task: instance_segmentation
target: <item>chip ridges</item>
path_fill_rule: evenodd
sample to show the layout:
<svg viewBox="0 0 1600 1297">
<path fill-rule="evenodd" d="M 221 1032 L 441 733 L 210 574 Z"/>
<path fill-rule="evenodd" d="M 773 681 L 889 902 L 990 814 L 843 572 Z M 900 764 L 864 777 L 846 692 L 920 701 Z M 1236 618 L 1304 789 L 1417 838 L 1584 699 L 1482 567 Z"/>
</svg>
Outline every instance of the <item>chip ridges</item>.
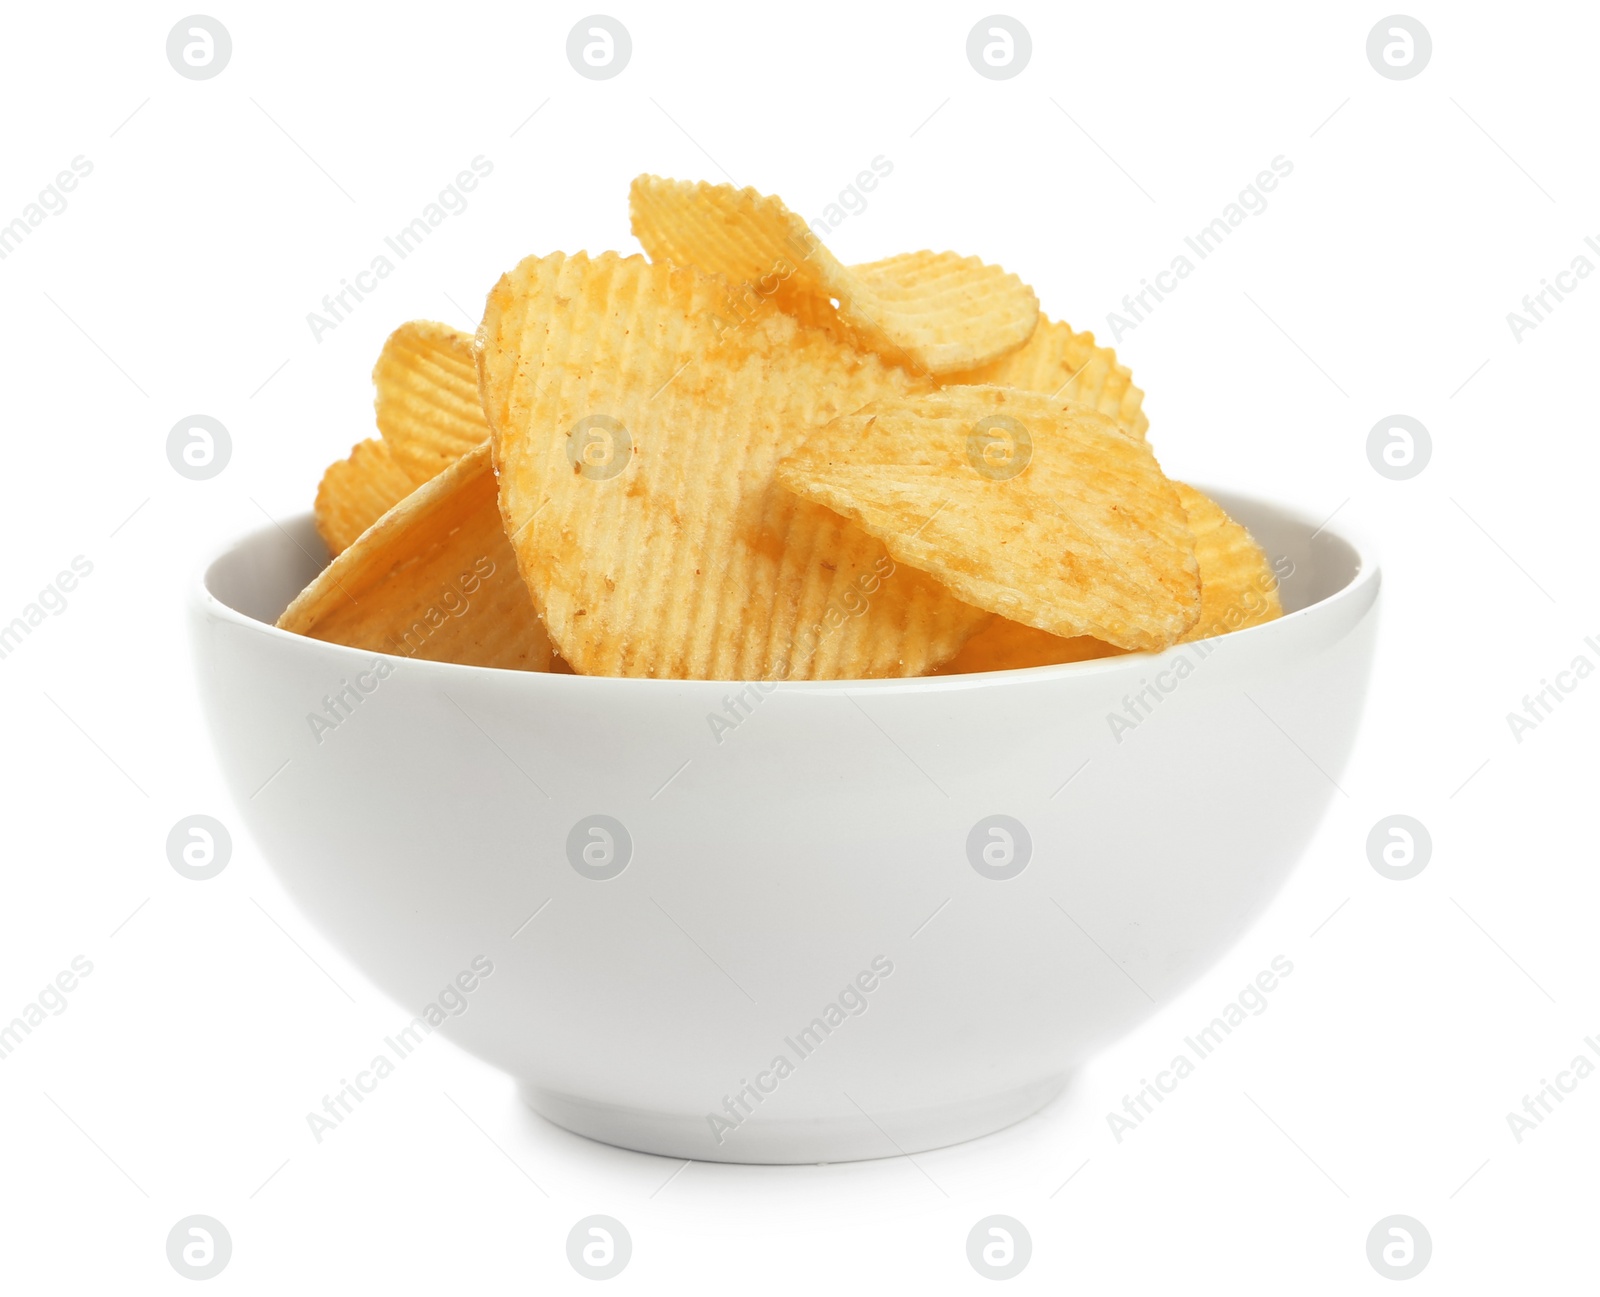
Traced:
<svg viewBox="0 0 1600 1297">
<path fill-rule="evenodd" d="M 1217 503 L 1184 482 L 1172 482 L 1187 517 L 1201 583 L 1200 618 L 1179 642 L 1190 642 L 1260 624 L 1282 615 L 1276 574 L 1264 551 L 1243 526 L 1231 518 Z M 1123 651 L 1090 637 L 1062 638 L 997 616 L 936 673 L 941 675 L 1004 670 L 1077 662 L 1113 655 Z"/>
<path fill-rule="evenodd" d="M 373 370 L 376 420 L 382 439 L 367 439 L 354 447 L 349 457 L 328 467 L 319 485 L 314 512 L 318 530 L 332 554 L 338 554 L 413 488 L 429 480 L 489 438 L 479 402 L 471 335 L 434 321 L 411 321 L 397 328 L 386 341 Z"/>
<path fill-rule="evenodd" d="M 1089 635 L 1127 649 L 1157 649 L 1174 643 L 1199 617 L 1199 576 L 1186 516 L 1147 444 L 1095 410 L 1039 394 L 993 387 L 946 387 L 930 394 L 875 402 L 823 429 L 779 469 L 780 483 L 805 497 L 833 508 L 884 540 L 894 558 L 933 574 L 963 601 L 1063 637 Z M 985 459 L 997 443 L 996 420 L 1021 426 L 1005 433 L 1011 458 Z"/>
<path fill-rule="evenodd" d="M 1147 444 L 1143 394 L 1112 349 L 1044 314 L 1022 279 L 974 257 L 925 249 L 846 267 L 781 199 L 748 188 L 639 175 L 630 186 L 630 221 L 649 258 L 582 254 L 527 258 L 497 283 L 475 337 L 433 320 L 411 320 L 390 334 L 372 371 L 377 431 L 322 476 L 314 521 L 336 558 L 286 612 L 283 626 L 341 643 L 464 663 L 615 675 L 761 682 L 1003 670 L 1169 647 L 1280 617 L 1276 568 L 1248 532 L 1199 491 L 1166 479 Z M 484 592 L 444 617 L 427 600 L 471 549 L 497 580 L 454 575 Z"/>
<path fill-rule="evenodd" d="M 1201 607 L 1198 622 L 1182 637 L 1186 641 L 1198 640 L 1270 621 L 1283 615 L 1276 574 L 1266 554 L 1244 526 L 1230 517 L 1216 502 L 1188 484 L 1174 482 L 1194 540 L 1201 581 Z"/>
<path fill-rule="evenodd" d="M 395 461 L 386 443 L 373 437 L 356 444 L 348 457 L 329 466 L 319 484 L 314 503 L 314 521 L 318 532 L 332 555 L 337 555 L 350 545 L 378 518 L 407 495 L 415 485 L 410 475 Z"/>
<path fill-rule="evenodd" d="M 436 475 L 489 436 L 479 401 L 472 335 L 437 322 L 418 320 L 399 326 L 386 341 L 372 373 L 375 392 L 374 405 L 377 425 L 396 462 L 419 484 Z"/>
<path fill-rule="evenodd" d="M 1033 391 L 1083 404 L 1113 418 L 1135 435 L 1145 436 L 1149 421 L 1142 408 L 1144 392 L 1133 384 L 1130 368 L 1118 362 L 1114 349 L 1097 346 L 1092 332 L 1077 333 L 1065 322 L 1052 320 L 1041 312 L 1036 330 L 1021 348 L 989 364 L 946 377 L 948 385 L 998 385 Z"/>
<path fill-rule="evenodd" d="M 489 443 L 485 442 L 392 507 L 331 562 L 291 604 L 278 621 L 280 628 L 334 643 L 405 657 L 525 670 L 547 670 L 552 666 L 550 644 L 519 574 L 499 517 Z"/>
<path fill-rule="evenodd" d="M 970 256 L 925 250 L 849 267 L 849 273 L 869 291 L 857 291 L 850 308 L 843 311 L 847 319 L 864 316 L 931 374 L 942 375 L 983 363 L 982 352 L 997 360 L 1023 346 L 1035 331 L 1039 316 L 1037 297 L 1019 276 Z"/>
<path fill-rule="evenodd" d="M 973 258 L 946 252 L 919 252 L 846 268 L 782 200 L 746 188 L 641 175 L 630 186 L 631 228 L 652 260 L 697 267 L 743 289 L 747 286 L 811 324 L 831 313 L 858 342 L 918 374 L 939 374 L 986 364 L 1023 345 L 1038 320 L 1038 300 L 1021 278 Z"/>
<path fill-rule="evenodd" d="M 984 616 L 956 601 L 922 573 L 894 567 L 882 544 L 820 506 L 798 500 L 774 484 L 777 462 L 817 426 L 875 396 L 915 390 L 919 380 L 780 314 L 770 312 L 726 334 L 717 323 L 727 284 L 690 268 L 610 254 L 527 258 L 492 290 L 477 343 L 482 402 L 493 432 L 502 513 L 524 576 L 559 652 L 579 673 L 746 680 L 918 674 L 952 655 Z M 568 446 L 574 436 L 606 443 L 593 460 Z M 616 428 L 579 426 L 597 416 L 616 422 Z"/>
</svg>

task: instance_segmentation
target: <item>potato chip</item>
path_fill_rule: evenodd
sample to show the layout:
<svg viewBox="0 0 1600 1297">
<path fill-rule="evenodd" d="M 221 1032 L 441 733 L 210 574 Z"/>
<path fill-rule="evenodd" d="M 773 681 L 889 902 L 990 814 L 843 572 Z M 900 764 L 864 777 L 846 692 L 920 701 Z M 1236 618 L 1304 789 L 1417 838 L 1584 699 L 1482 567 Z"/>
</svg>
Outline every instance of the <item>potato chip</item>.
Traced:
<svg viewBox="0 0 1600 1297">
<path fill-rule="evenodd" d="M 892 344 L 885 353 L 894 359 L 902 349 L 930 373 L 939 375 L 986 362 L 972 358 L 986 354 L 997 359 L 1025 344 L 1035 330 L 1039 317 L 1037 296 L 1021 279 L 975 257 L 923 250 L 850 267 L 847 272 L 856 282 L 848 299 L 835 290 L 843 317 L 870 337 L 874 324 Z"/>
<path fill-rule="evenodd" d="M 1194 541 L 1201 582 L 1201 608 L 1198 622 L 1182 637 L 1186 641 L 1202 639 L 1270 621 L 1283 614 L 1276 575 L 1264 551 L 1243 526 L 1232 519 L 1219 505 L 1192 487 L 1174 481 Z"/>
<path fill-rule="evenodd" d="M 940 374 L 984 365 L 1020 347 L 1033 332 L 1038 318 L 1037 297 L 1018 277 L 973 258 L 950 253 L 917 252 L 855 267 L 844 267 L 781 200 L 749 189 L 641 175 L 629 189 L 633 231 L 651 258 L 720 275 L 734 286 L 734 298 L 769 298 L 812 324 L 829 309 L 868 347 L 920 374 Z"/>
<path fill-rule="evenodd" d="M 695 270 L 611 254 L 527 258 L 491 292 L 478 340 L 481 389 L 494 440 L 501 510 L 525 579 L 558 651 L 579 673 L 749 681 L 918 675 L 950 657 L 984 618 L 919 571 L 895 565 L 882 544 L 836 514 L 776 487 L 777 462 L 817 427 L 875 397 L 909 395 L 929 384 L 770 308 L 731 332 L 718 323 L 727 285 Z"/>
<path fill-rule="evenodd" d="M 386 443 L 377 439 L 368 439 L 354 446 L 348 458 L 334 463 L 325 472 L 317 491 L 314 507 L 314 525 L 333 556 L 337 555 L 354 542 L 368 526 L 412 491 L 415 485 L 411 478 L 394 460 Z"/>
<path fill-rule="evenodd" d="M 388 337 L 373 371 L 377 425 L 394 459 L 418 485 L 426 482 L 490 436 L 479 399 L 472 335 L 432 321 L 410 321 Z"/>
<path fill-rule="evenodd" d="M 1258 624 L 1282 616 L 1276 577 L 1266 555 L 1245 529 L 1207 497 L 1185 483 L 1172 482 L 1184 508 L 1194 542 L 1201 587 L 1200 619 L 1180 640 L 1186 643 Z M 1089 636 L 1064 638 L 996 616 L 935 674 L 944 675 L 994 671 L 1077 662 L 1118 654 L 1123 651 Z"/>
<path fill-rule="evenodd" d="M 377 423 L 384 440 L 369 439 L 358 444 L 347 459 L 331 465 L 320 483 L 315 508 L 316 526 L 332 554 L 337 555 L 392 506 L 489 437 L 478 396 L 471 335 L 432 321 L 411 321 L 389 336 L 373 372 Z"/>
<path fill-rule="evenodd" d="M 281 629 L 356 648 L 428 660 L 541 671 L 551 668 L 551 646 L 519 574 L 499 514 L 490 448 L 487 442 L 408 495 L 341 553 L 293 602 L 277 623 Z"/>
<path fill-rule="evenodd" d="M 1113 418 L 1134 434 L 1145 436 L 1149 422 L 1142 408 L 1143 392 L 1133 384 L 1130 369 L 1118 362 L 1114 350 L 1096 346 L 1093 333 L 1077 333 L 1065 322 L 1051 320 L 1041 313 L 1037 329 L 1022 348 L 984 366 L 946 377 L 946 384 L 1006 386 L 1037 392 L 1086 405 Z"/>
<path fill-rule="evenodd" d="M 779 468 L 779 483 L 807 499 L 834 509 L 884 541 L 894 559 L 934 575 L 963 601 L 1063 637 L 1090 635 L 1126 649 L 1157 649 L 1173 643 L 1197 621 L 1200 605 L 1198 569 L 1184 511 L 1147 444 L 1097 411 L 1035 393 L 986 386 L 944 388 L 930 394 L 880 400 L 833 421 Z"/>
<path fill-rule="evenodd" d="M 1121 654 L 1123 650 L 1089 636 L 1062 637 L 997 616 L 992 622 L 972 637 L 957 655 L 934 674 L 943 675 L 998 671 L 1077 662 Z"/>
</svg>

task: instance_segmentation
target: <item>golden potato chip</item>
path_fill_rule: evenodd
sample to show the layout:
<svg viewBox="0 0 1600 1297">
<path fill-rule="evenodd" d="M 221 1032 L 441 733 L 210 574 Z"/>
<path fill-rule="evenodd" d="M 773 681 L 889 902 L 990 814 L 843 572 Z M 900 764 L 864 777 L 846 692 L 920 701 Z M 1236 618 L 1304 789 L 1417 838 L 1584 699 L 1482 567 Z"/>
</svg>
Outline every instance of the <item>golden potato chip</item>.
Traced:
<svg viewBox="0 0 1600 1297">
<path fill-rule="evenodd" d="M 332 555 L 338 555 L 377 519 L 412 491 L 415 485 L 411 478 L 394 460 L 386 443 L 377 439 L 368 439 L 355 445 L 347 459 L 336 462 L 326 470 L 317 491 L 314 507 L 314 525 Z"/>
<path fill-rule="evenodd" d="M 319 486 L 314 513 L 318 532 L 336 556 L 393 505 L 489 437 L 478 396 L 471 335 L 431 321 L 413 321 L 401 326 L 387 339 L 373 372 L 376 418 L 383 440 L 368 439 L 354 447 L 349 457 L 330 466 Z"/>
<path fill-rule="evenodd" d="M 1182 637 L 1186 641 L 1201 639 L 1269 621 L 1283 615 L 1275 573 L 1264 551 L 1243 526 L 1232 519 L 1219 505 L 1192 487 L 1174 481 L 1194 541 L 1201 582 L 1201 608 L 1198 622 Z"/>
<path fill-rule="evenodd" d="M 938 577 L 961 600 L 1062 637 L 1089 635 L 1130 650 L 1162 648 L 1176 641 L 1199 617 L 1200 593 L 1194 546 L 1175 490 L 1146 444 L 1097 411 L 1035 393 L 985 386 L 944 388 L 930 394 L 878 400 L 829 424 L 779 467 L 778 481 L 801 496 L 834 509 L 884 541 L 894 559 Z"/>
<path fill-rule="evenodd" d="M 1062 637 L 997 616 L 993 621 L 968 640 L 959 653 L 934 674 L 943 675 L 998 671 L 1070 663 L 1117 655 L 1125 651 L 1090 636 Z"/>
<path fill-rule="evenodd" d="M 1117 420 L 1125 429 L 1144 437 L 1149 422 L 1142 408 L 1143 392 L 1133 384 L 1130 369 L 1118 362 L 1114 350 L 1096 346 L 1093 333 L 1077 333 L 1065 322 L 1051 320 L 1041 313 L 1037 329 L 1021 348 L 985 366 L 948 376 L 943 382 L 954 385 L 992 385 L 1019 388 L 1086 405 Z"/>
<path fill-rule="evenodd" d="M 1282 615 L 1276 577 L 1264 552 L 1244 528 L 1207 497 L 1185 483 L 1172 482 L 1184 508 L 1194 542 L 1201 587 L 1201 618 L 1179 641 L 1193 641 L 1266 622 Z M 994 671 L 1077 662 L 1118 654 L 1124 651 L 1089 636 L 1065 638 L 998 617 L 967 641 L 959 653 L 934 674 L 944 675 Z"/>
<path fill-rule="evenodd" d="M 894 564 L 882 544 L 836 514 L 776 487 L 776 464 L 813 429 L 872 398 L 925 390 L 929 384 L 772 309 L 722 337 L 717 316 L 727 285 L 695 270 L 611 254 L 529 258 L 501 279 L 490 295 L 478 340 L 482 396 L 493 435 L 502 513 L 524 577 L 558 651 L 579 673 L 705 679 L 841 678 L 919 674 L 947 659 L 983 619 L 922 573 Z"/>
<path fill-rule="evenodd" d="M 1021 346 L 1034 331 L 1039 307 L 1034 292 L 1015 275 L 955 253 L 916 252 L 856 267 L 844 267 L 784 202 L 749 189 L 640 175 L 630 187 L 631 228 L 651 258 L 720 275 L 735 287 L 733 296 L 769 298 L 811 324 L 830 309 L 866 346 L 918 373 L 942 374 L 986 364 Z"/>
<path fill-rule="evenodd" d="M 277 624 L 282 629 L 339 644 L 406 657 L 527 670 L 545 670 L 551 667 L 551 646 L 536 613 L 501 524 L 490 447 L 487 442 L 405 497 L 349 546 L 292 602 Z"/>
<path fill-rule="evenodd" d="M 932 375 L 985 363 L 976 356 L 1000 357 L 1022 346 L 1035 330 L 1039 316 L 1037 296 L 1021 279 L 975 257 L 923 250 L 847 268 L 855 281 L 849 299 L 839 294 L 841 315 L 869 338 L 874 325 L 892 344 L 885 354 L 895 359 L 901 349 Z"/>
<path fill-rule="evenodd" d="M 394 459 L 419 486 L 489 438 L 479 399 L 472 335 L 432 321 L 410 321 L 388 337 L 373 371 L 377 425 Z"/>
</svg>

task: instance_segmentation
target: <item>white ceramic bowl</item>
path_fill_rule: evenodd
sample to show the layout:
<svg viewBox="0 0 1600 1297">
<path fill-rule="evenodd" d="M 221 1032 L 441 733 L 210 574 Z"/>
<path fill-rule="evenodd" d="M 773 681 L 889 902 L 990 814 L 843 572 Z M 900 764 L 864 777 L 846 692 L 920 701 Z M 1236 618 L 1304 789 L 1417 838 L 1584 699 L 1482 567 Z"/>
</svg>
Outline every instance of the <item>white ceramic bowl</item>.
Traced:
<svg viewBox="0 0 1600 1297">
<path fill-rule="evenodd" d="M 312 922 L 411 1014 L 433 1005 L 447 1037 L 516 1078 L 528 1103 L 554 1123 L 602 1141 L 673 1157 L 745 1162 L 820 1162 L 912 1153 L 989 1133 L 1045 1105 L 1075 1066 L 1182 990 L 1222 954 L 1277 891 L 1318 822 L 1355 736 L 1368 674 L 1380 573 L 1353 542 L 1259 501 L 1213 492 L 1291 572 L 1281 582 L 1287 615 L 1276 622 L 1158 654 L 968 677 L 779 685 L 764 694 L 737 685 L 533 674 L 388 658 L 283 633 L 271 625 L 324 554 L 308 517 L 246 536 L 208 564 L 192 604 L 198 676 L 220 764 L 261 850 Z"/>
</svg>

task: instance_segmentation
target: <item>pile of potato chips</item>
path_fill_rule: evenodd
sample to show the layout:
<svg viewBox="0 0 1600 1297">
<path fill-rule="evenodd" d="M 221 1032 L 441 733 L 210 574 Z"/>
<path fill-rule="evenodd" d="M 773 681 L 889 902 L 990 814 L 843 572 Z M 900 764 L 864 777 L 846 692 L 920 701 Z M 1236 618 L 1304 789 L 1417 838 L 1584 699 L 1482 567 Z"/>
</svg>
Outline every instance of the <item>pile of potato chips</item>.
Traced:
<svg viewBox="0 0 1600 1297">
<path fill-rule="evenodd" d="M 631 185 L 632 228 L 649 256 L 555 254 L 523 260 L 491 290 L 476 338 L 431 321 L 405 323 L 387 340 L 374 371 L 378 433 L 328 469 L 316 494 L 315 523 L 335 558 L 282 615 L 282 629 L 367 650 L 473 665 L 586 674 L 720 680 L 844 679 L 1012 669 L 1152 650 L 1257 624 L 1281 614 L 1272 568 L 1249 534 L 1203 494 L 1166 478 L 1147 443 L 1141 392 L 1112 351 L 1044 314 L 1021 279 L 971 257 L 922 251 L 846 267 L 781 200 L 751 190 L 645 176 Z"/>
</svg>

